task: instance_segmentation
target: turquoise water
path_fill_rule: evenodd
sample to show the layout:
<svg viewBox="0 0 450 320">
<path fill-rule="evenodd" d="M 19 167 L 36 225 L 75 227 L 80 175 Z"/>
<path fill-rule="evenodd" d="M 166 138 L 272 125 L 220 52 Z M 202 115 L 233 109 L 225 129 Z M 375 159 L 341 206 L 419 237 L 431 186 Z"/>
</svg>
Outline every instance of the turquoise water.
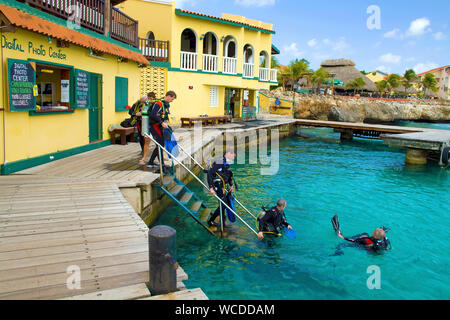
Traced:
<svg viewBox="0 0 450 320">
<path fill-rule="evenodd" d="M 260 176 L 260 165 L 232 165 L 240 186 L 237 197 L 257 213 L 261 205 L 274 202 L 281 196 L 289 202 L 285 211 L 289 222 L 297 232 L 298 237 L 292 241 L 285 237 L 260 241 L 244 230 L 240 230 L 235 241 L 213 238 L 178 207 L 171 206 L 157 224 L 172 225 L 177 231 L 178 260 L 189 276 L 189 280 L 185 282 L 188 288 L 201 287 L 210 299 L 450 299 L 450 246 L 448 241 L 449 221 L 450 170 L 440 169 L 435 162 L 423 167 L 405 167 L 403 150 L 391 149 L 379 142 L 359 139 L 341 144 L 338 135 L 327 129 L 302 129 L 302 133 L 310 138 L 296 137 L 280 141 L 280 170 L 276 176 Z M 364 232 L 370 233 L 382 224 L 392 229 L 388 234 L 393 246 L 392 250 L 382 255 L 374 255 L 358 248 L 343 248 L 344 255 L 333 257 L 337 244 L 344 242 L 334 234 L 330 220 L 334 214 L 338 214 L 343 234 L 349 236 Z M 381 290 L 369 290 L 366 283 L 369 276 L 367 267 L 377 265 L 381 272 Z M 201 187 L 193 182 L 190 187 L 201 194 Z M 215 200 L 209 200 L 210 207 L 216 205 Z"/>
</svg>

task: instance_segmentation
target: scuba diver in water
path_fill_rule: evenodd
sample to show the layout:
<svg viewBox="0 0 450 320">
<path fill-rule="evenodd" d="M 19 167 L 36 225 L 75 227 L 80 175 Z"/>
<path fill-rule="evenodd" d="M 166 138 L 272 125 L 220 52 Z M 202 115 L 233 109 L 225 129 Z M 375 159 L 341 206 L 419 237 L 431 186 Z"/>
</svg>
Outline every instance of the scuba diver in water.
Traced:
<svg viewBox="0 0 450 320">
<path fill-rule="evenodd" d="M 339 221 L 337 215 L 332 218 L 332 224 L 337 236 L 347 241 L 351 242 L 351 244 L 344 244 L 338 245 L 336 250 L 335 255 L 343 255 L 342 247 L 348 247 L 355 246 L 363 248 L 369 251 L 375 252 L 379 252 L 391 249 L 390 248 L 390 240 L 386 237 L 386 233 L 391 229 L 382 227 L 375 229 L 371 237 L 368 233 L 364 233 L 348 238 L 342 235 L 340 228 Z"/>
<path fill-rule="evenodd" d="M 284 211 L 287 204 L 285 199 L 281 199 L 277 201 L 277 205 L 268 210 L 263 206 L 264 213 L 260 216 L 257 219 L 259 223 L 259 232 L 256 236 L 260 239 L 264 239 L 264 233 L 271 234 L 279 236 L 280 235 L 279 228 L 284 226 L 288 229 L 292 230 L 292 228 L 288 223 L 285 216 Z"/>
<path fill-rule="evenodd" d="M 234 150 L 227 150 L 223 157 L 223 158 L 213 161 L 208 165 L 207 176 L 209 191 L 212 196 L 216 195 L 226 203 L 228 202 L 226 198 L 227 195 L 233 192 L 233 184 L 234 180 L 232 171 L 230 169 L 230 165 L 234 160 L 236 155 Z M 215 221 L 218 215 L 222 213 L 222 225 L 225 226 L 226 216 L 226 208 L 221 201 L 218 207 L 208 220 L 208 226 L 219 226 Z"/>
</svg>

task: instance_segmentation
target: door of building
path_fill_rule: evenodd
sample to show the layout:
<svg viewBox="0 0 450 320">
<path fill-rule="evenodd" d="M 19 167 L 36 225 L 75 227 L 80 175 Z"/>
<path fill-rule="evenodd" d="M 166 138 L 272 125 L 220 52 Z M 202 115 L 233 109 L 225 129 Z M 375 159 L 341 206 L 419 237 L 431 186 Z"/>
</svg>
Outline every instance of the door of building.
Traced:
<svg viewBox="0 0 450 320">
<path fill-rule="evenodd" d="M 89 121 L 89 143 L 93 142 L 98 141 L 103 139 L 102 124 L 102 75 L 90 73 L 90 87 L 89 91 L 90 95 Z"/>
</svg>

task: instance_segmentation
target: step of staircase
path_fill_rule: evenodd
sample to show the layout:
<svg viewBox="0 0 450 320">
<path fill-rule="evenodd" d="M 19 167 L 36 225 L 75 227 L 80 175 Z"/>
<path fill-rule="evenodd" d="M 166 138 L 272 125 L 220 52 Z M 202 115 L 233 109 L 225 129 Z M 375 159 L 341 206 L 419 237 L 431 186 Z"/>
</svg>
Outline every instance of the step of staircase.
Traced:
<svg viewBox="0 0 450 320">
<path fill-rule="evenodd" d="M 168 186 L 174 181 L 175 177 L 175 176 L 170 175 L 166 175 L 163 179 L 163 186 Z"/>
<path fill-rule="evenodd" d="M 184 186 L 185 185 L 179 184 L 176 185 L 168 191 L 172 194 L 172 195 L 177 196 L 182 190 Z"/>
<path fill-rule="evenodd" d="M 198 201 L 196 202 L 192 205 L 190 209 L 193 213 L 197 213 L 200 209 L 202 205 L 202 201 Z"/>
<path fill-rule="evenodd" d="M 191 199 L 193 197 L 193 193 L 189 192 L 186 192 L 180 200 L 180 201 L 183 205 L 188 203 Z"/>
</svg>

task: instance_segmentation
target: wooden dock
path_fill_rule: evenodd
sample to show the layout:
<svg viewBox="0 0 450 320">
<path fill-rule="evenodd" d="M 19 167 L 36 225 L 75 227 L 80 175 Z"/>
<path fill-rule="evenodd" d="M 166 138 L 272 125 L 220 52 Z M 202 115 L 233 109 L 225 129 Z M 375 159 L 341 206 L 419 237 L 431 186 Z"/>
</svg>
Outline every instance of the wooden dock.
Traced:
<svg viewBox="0 0 450 320">
<path fill-rule="evenodd" d="M 444 158 L 442 152 L 446 152 L 446 147 L 450 147 L 450 131 L 425 128 L 392 126 L 358 123 L 297 119 L 296 121 L 297 125 L 311 127 L 316 127 L 333 128 L 335 132 L 340 132 L 341 136 L 341 140 L 352 140 L 354 136 L 360 137 L 381 139 L 391 147 L 402 148 L 406 148 L 406 164 L 422 165 L 426 164 L 428 158 L 437 159 L 440 165 L 445 165 L 440 159 Z"/>
</svg>

